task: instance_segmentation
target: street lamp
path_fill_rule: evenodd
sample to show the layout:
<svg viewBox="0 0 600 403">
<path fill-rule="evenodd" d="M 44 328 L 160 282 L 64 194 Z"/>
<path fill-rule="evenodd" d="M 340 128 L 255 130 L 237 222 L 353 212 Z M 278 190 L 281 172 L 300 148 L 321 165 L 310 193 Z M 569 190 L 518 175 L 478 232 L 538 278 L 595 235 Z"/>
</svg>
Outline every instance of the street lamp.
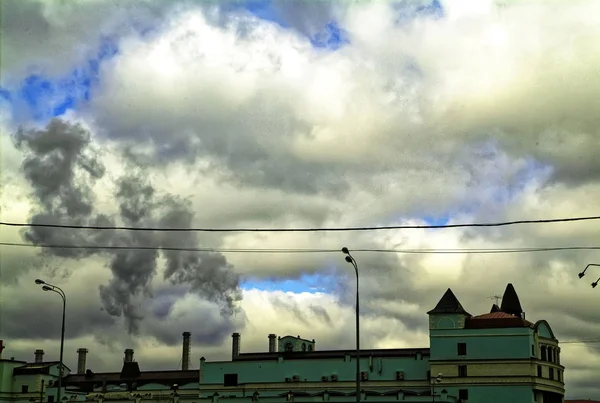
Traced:
<svg viewBox="0 0 600 403">
<path fill-rule="evenodd" d="M 355 309 L 356 331 L 356 402 L 360 402 L 360 383 L 361 379 L 360 362 L 360 344 L 359 309 L 359 276 L 358 267 L 357 263 L 350 253 L 349 249 L 343 246 L 342 251 L 346 256 L 345 257 L 346 262 L 350 263 L 354 268 L 356 276 L 356 298 Z"/>
<path fill-rule="evenodd" d="M 64 347 L 65 325 L 66 303 L 66 296 L 63 290 L 59 287 L 48 283 L 40 279 L 36 279 L 35 282 L 38 285 L 42 285 L 42 291 L 49 291 L 57 293 L 62 298 L 63 302 L 62 320 L 61 333 L 60 350 L 59 363 L 59 375 L 58 384 L 57 399 L 57 403 L 61 403 L 62 386 L 63 370 L 63 355 Z"/>
<path fill-rule="evenodd" d="M 593 266 L 600 267 L 600 264 L 588 264 L 582 272 L 578 274 L 579 278 L 582 278 L 585 274 L 587 270 L 590 266 Z"/>
<path fill-rule="evenodd" d="M 582 272 L 578 274 L 579 278 L 581 279 L 585 274 L 587 270 L 590 266 L 593 266 L 600 267 L 600 264 L 588 264 Z M 599 279 L 591 284 L 592 288 L 595 288 L 598 284 L 600 281 L 600 277 Z"/>
<path fill-rule="evenodd" d="M 441 383 L 441 382 L 443 378 L 443 374 L 441 373 L 439 373 L 432 383 L 432 402 L 435 402 L 435 384 L 437 383 Z"/>
</svg>

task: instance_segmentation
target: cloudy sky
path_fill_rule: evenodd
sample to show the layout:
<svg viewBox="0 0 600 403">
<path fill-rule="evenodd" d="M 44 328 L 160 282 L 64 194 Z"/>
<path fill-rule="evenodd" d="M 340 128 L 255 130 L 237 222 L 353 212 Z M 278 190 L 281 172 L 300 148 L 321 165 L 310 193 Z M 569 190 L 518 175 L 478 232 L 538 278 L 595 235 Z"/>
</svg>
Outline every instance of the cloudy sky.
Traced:
<svg viewBox="0 0 600 403">
<path fill-rule="evenodd" d="M 445 224 L 596 215 L 600 212 L 600 74 L 600 1 L 479 0 L 344 2 L 256 1 L 250 2 L 55 0 L 2 0 L 1 108 L 1 221 L 184 228 L 275 228 Z M 354 273 L 340 253 L 241 253 L 230 249 L 453 249 L 598 246 L 600 221 L 486 228 L 294 233 L 140 232 L 0 227 L 0 242 L 88 246 L 150 246 L 157 250 L 78 249 L 1 246 L 1 337 L 7 345 L 4 355 L 29 360 L 37 347 L 45 350 L 47 359 L 58 358 L 60 297 L 40 291 L 32 282 L 38 277 L 61 286 L 68 296 L 66 364 L 75 369 L 77 347 L 89 347 L 88 367 L 95 371 L 119 370 L 124 348 L 133 348 L 142 369 L 176 369 L 180 364 L 182 331 L 192 332 L 192 366 L 197 368 L 199 356 L 220 360 L 229 357 L 232 331 L 242 333 L 242 352 L 267 350 L 267 333 L 300 335 L 317 341 L 317 348 L 353 348 Z M 600 369 L 600 290 L 589 286 L 600 274 L 594 266 L 582 281 L 576 275 L 587 263 L 600 263 L 600 250 L 486 254 L 354 253 L 361 270 L 363 348 L 428 347 L 427 313 L 449 286 L 472 315 L 488 312 L 495 296 L 513 282 L 529 320 L 547 319 L 560 340 L 574 342 L 561 346 L 569 397 L 598 398 L 597 374 Z M 199 253 L 171 251 L 169 247 L 219 249 L 223 252 Z"/>
</svg>

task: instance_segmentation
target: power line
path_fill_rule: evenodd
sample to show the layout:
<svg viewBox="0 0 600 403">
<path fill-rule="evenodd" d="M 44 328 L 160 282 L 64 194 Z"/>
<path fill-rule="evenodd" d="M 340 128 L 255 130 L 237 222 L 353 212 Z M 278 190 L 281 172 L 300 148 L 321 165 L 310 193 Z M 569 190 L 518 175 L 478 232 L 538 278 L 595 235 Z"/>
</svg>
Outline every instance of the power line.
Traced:
<svg viewBox="0 0 600 403">
<path fill-rule="evenodd" d="M 0 222 L 0 225 L 16 227 L 33 227 L 98 230 L 152 231 L 163 232 L 338 232 L 361 231 L 391 230 L 400 229 L 438 229 L 453 228 L 476 227 L 496 227 L 527 224 L 540 224 L 600 220 L 600 216 L 588 216 L 586 217 L 578 217 L 551 219 L 533 220 L 522 220 L 488 223 L 475 223 L 432 225 L 407 225 L 385 226 L 353 227 L 334 227 L 312 228 L 170 228 L 148 227 L 108 226 L 91 226 L 59 224 L 20 223 L 4 222 Z"/>
<path fill-rule="evenodd" d="M 5 242 L 0 242 L 0 246 L 40 248 L 73 249 L 104 250 L 160 250 L 190 252 L 208 252 L 231 253 L 267 253 L 276 254 L 281 253 L 285 254 L 298 253 L 339 253 L 341 249 L 328 249 L 308 248 L 304 249 L 294 248 L 204 248 L 156 246 L 130 245 L 132 246 L 112 245 L 78 245 L 56 244 L 32 244 Z M 487 254 L 510 253 L 524 253 L 558 251 L 587 250 L 600 250 L 600 246 L 568 246 L 566 247 L 515 248 L 464 249 L 386 249 L 352 248 L 353 252 L 390 253 L 417 254 Z"/>
</svg>

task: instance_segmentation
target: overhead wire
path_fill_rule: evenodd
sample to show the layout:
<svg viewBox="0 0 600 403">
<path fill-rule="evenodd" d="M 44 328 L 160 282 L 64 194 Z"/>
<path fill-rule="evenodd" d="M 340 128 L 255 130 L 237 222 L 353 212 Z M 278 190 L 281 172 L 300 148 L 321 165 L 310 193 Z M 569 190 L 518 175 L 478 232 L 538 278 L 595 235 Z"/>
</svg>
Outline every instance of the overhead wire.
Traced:
<svg viewBox="0 0 600 403">
<path fill-rule="evenodd" d="M 339 232 L 362 231 L 392 230 L 405 229 L 440 229 L 474 227 L 497 227 L 528 224 L 543 224 L 573 222 L 595 220 L 600 220 L 600 216 L 586 216 L 584 217 L 576 217 L 549 219 L 531 220 L 519 220 L 498 222 L 484 223 L 443 224 L 435 225 L 403 225 L 381 226 L 345 227 L 286 228 L 176 228 L 154 227 L 107 226 L 93 226 L 62 224 L 26 223 L 20 223 L 0 221 L 0 225 L 4 226 L 19 227 L 33 227 L 52 228 L 75 229 L 98 230 L 152 231 L 161 232 Z"/>
<path fill-rule="evenodd" d="M 214 248 L 175 247 L 163 246 L 123 245 L 79 245 L 57 244 L 32 244 L 8 242 L 0 242 L 0 246 L 40 248 L 77 249 L 102 250 L 158 250 L 192 252 L 246 253 L 269 253 L 274 254 L 281 253 L 285 254 L 300 253 L 339 253 L 341 249 L 325 248 Z M 509 253 L 524 253 L 558 251 L 587 250 L 600 250 L 600 246 L 568 246 L 564 247 L 541 247 L 519 248 L 493 248 L 435 249 L 427 248 L 393 249 L 353 248 L 353 252 L 389 253 L 418 254 L 486 254 Z"/>
</svg>

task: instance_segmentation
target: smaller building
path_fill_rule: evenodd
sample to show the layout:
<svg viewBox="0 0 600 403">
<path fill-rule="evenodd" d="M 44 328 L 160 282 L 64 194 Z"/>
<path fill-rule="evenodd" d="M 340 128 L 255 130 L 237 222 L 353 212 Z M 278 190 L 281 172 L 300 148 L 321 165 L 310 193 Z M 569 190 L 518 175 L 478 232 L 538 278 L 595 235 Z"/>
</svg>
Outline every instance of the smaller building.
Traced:
<svg viewBox="0 0 600 403">
<path fill-rule="evenodd" d="M 0 340 L 0 402 L 25 403 L 40 402 L 56 402 L 60 363 L 57 361 L 43 362 L 44 350 L 36 350 L 34 354 L 34 362 L 29 362 L 16 360 L 12 357 L 8 359 L 2 359 L 1 354 L 5 347 L 4 342 Z M 70 393 L 65 391 L 63 395 L 65 400 L 84 400 L 86 394 L 79 392 Z M 70 372 L 69 368 L 63 365 L 63 375 L 68 376 Z"/>
</svg>

